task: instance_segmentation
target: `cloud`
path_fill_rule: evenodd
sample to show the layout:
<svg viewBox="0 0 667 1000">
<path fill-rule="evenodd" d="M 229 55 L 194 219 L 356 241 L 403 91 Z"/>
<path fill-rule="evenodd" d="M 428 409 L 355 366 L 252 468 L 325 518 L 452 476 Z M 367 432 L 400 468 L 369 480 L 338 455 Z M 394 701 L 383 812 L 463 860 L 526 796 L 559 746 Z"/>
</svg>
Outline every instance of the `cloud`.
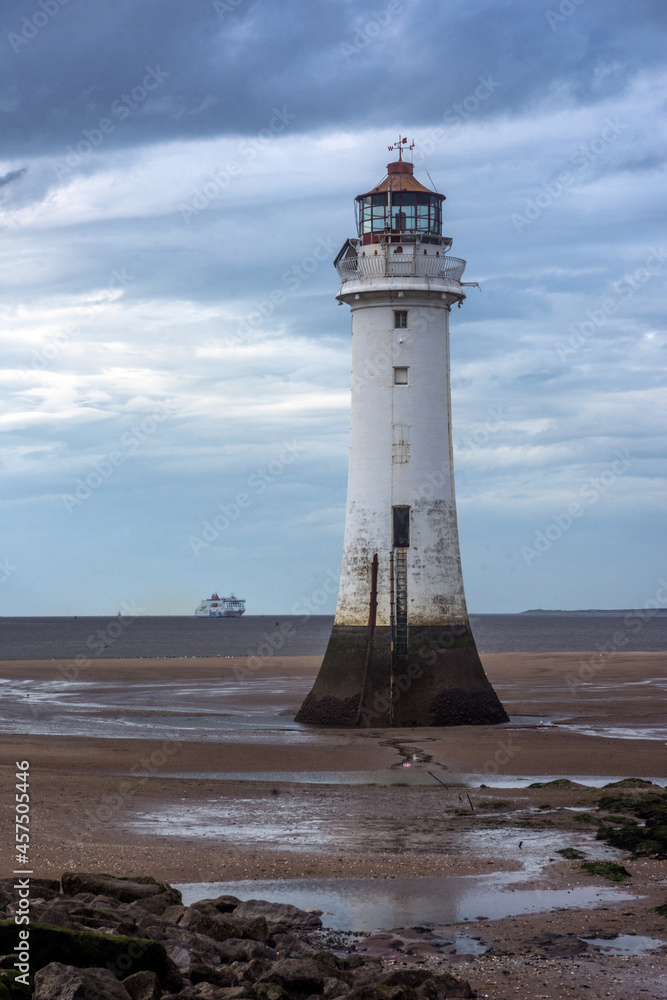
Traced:
<svg viewBox="0 0 667 1000">
<path fill-rule="evenodd" d="M 390 142 L 406 127 L 417 141 L 416 174 L 445 193 L 445 229 L 467 262 L 466 279 L 481 282 L 451 318 L 453 428 L 464 567 L 471 608 L 485 610 L 572 603 L 564 553 L 569 557 L 578 601 L 592 607 L 602 576 L 608 601 L 643 602 L 648 578 L 665 551 L 649 541 L 664 500 L 662 409 L 665 394 L 664 253 L 659 211 L 664 185 L 662 5 L 642 0 L 632 7 L 584 3 L 552 32 L 543 7 L 514 2 L 367 3 L 246 0 L 219 8 L 204 0 L 68 4 L 14 50 L 8 36 L 26 30 L 34 12 L 13 0 L 1 12 L 7 86 L 3 103 L 2 222 L 6 235 L 0 250 L 2 385 L 8 401 L 3 418 L 7 524 L 0 548 L 19 568 L 3 586 L 14 613 L 115 612 L 120 599 L 136 598 L 154 611 L 185 613 L 213 586 L 245 588 L 251 611 L 289 610 L 323 568 L 339 567 L 345 502 L 350 374 L 349 313 L 335 302 L 334 253 L 354 230 L 353 197 L 382 178 Z M 633 464 L 573 531 L 533 567 L 517 562 L 508 588 L 510 555 L 610 462 L 617 449 L 629 451 Z M 195 559 L 187 539 L 278 456 L 288 440 L 305 449 L 216 543 Z M 61 499 L 117 451 L 122 458 L 81 505 L 67 511 Z M 647 567 L 617 570 L 618 537 L 630 538 Z M 151 602 L 166 578 L 175 581 L 169 606 Z M 477 557 L 487 544 L 497 559 Z M 162 405 L 169 418 L 151 416 Z"/>
<path fill-rule="evenodd" d="M 20 168 L 22 169 L 12 170 L 0 177 L 0 188 L 4 187 L 9 184 L 18 179 L 26 174 L 28 168 Z"/>
</svg>

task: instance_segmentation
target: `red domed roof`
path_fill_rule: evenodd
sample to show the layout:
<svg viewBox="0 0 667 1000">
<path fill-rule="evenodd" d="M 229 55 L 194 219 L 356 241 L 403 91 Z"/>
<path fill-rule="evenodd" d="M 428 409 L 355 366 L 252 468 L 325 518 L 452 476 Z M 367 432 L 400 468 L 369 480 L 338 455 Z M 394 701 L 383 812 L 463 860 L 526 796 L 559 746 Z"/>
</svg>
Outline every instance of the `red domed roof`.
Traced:
<svg viewBox="0 0 667 1000">
<path fill-rule="evenodd" d="M 387 165 L 387 176 L 372 190 L 356 197 L 356 201 L 371 194 L 389 191 L 405 191 L 424 192 L 438 197 L 445 201 L 445 196 L 431 190 L 419 182 L 413 175 L 414 164 L 402 159 Z"/>
</svg>

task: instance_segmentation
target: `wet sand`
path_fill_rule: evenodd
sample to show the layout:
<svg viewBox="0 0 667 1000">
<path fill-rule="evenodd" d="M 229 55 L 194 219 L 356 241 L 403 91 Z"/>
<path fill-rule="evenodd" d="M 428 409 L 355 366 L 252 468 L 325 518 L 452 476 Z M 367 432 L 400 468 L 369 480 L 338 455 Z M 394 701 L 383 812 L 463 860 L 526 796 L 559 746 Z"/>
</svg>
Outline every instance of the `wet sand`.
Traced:
<svg viewBox="0 0 667 1000">
<path fill-rule="evenodd" d="M 141 725 L 157 716 L 179 722 L 179 712 L 207 724 L 203 740 L 195 725 L 175 730 L 179 739 L 101 738 L 86 734 L 50 735 L 44 731 L 73 709 L 43 699 L 33 710 L 33 730 L 27 715 L 23 734 L 1 736 L 4 787 L 13 785 L 14 761 L 28 759 L 31 765 L 33 871 L 36 876 L 56 876 L 65 870 L 105 871 L 115 874 L 149 873 L 173 882 L 228 881 L 247 879 L 346 878 L 377 880 L 498 874 L 508 893 L 507 872 L 516 872 L 515 891 L 609 885 L 556 854 L 558 847 L 577 846 L 591 859 L 621 856 L 593 839 L 594 828 L 576 821 L 582 811 L 594 812 L 598 791 L 589 787 L 531 789 L 515 787 L 522 776 L 666 779 L 665 738 L 629 739 L 602 735 L 607 732 L 656 736 L 665 723 L 667 653 L 581 654 L 485 654 L 484 667 L 514 721 L 504 726 L 397 730 L 315 730 L 294 725 L 293 714 L 312 684 L 319 657 L 274 657 L 248 672 L 245 659 L 99 660 L 77 670 L 76 682 L 86 686 L 89 708 L 80 725 L 88 733 L 122 716 Z M 640 898 L 606 903 L 604 910 L 579 909 L 468 922 L 491 952 L 463 962 L 460 973 L 490 997 L 555 997 L 584 995 L 590 997 L 665 996 L 667 977 L 665 950 L 638 959 L 591 953 L 567 959 L 552 952 L 583 932 L 648 934 L 667 941 L 667 922 L 651 909 L 667 900 L 667 864 L 661 860 L 623 861 L 631 874 L 619 891 Z M 67 676 L 66 661 L 0 662 L 0 680 L 24 682 L 22 693 Z M 10 806 L 3 800 L 2 871 L 14 870 L 9 845 Z M 173 703 L 149 701 L 164 686 L 173 685 Z M 379 941 L 376 950 L 401 962 L 401 951 Z M 413 950 L 412 960 L 441 961 Z M 116 685 L 111 695 L 97 696 L 104 685 Z"/>
</svg>

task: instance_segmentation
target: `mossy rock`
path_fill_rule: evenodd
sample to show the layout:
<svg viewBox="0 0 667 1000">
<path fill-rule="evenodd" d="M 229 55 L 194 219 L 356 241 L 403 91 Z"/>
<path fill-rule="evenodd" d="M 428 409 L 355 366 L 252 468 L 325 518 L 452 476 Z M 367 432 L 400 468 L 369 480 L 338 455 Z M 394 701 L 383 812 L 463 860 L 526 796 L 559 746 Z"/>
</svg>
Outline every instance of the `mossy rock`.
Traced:
<svg viewBox="0 0 667 1000">
<path fill-rule="evenodd" d="M 655 907 L 655 912 L 664 917 L 667 918 L 667 903 Z"/>
<path fill-rule="evenodd" d="M 667 857 L 667 793 L 645 792 L 637 795 L 621 793 L 603 795 L 598 801 L 598 809 L 611 814 L 608 818 L 622 823 L 621 827 L 602 826 L 597 835 L 598 839 L 603 839 L 612 846 L 629 851 L 636 857 Z M 639 827 L 633 816 L 644 821 L 644 827 Z"/>
<path fill-rule="evenodd" d="M 589 874 L 603 877 L 615 882 L 620 882 L 627 878 L 631 877 L 631 873 L 624 867 L 613 862 L 605 861 L 586 861 L 581 864 L 581 869 Z"/>
<path fill-rule="evenodd" d="M 603 786 L 605 788 L 641 788 L 654 786 L 653 782 L 649 780 L 636 778 L 625 778 L 614 782 L 608 783 Z"/>
<path fill-rule="evenodd" d="M 83 968 L 109 968 L 119 980 L 142 970 L 156 972 L 163 986 L 171 985 L 174 967 L 161 943 L 151 940 L 126 936 L 102 934 L 67 929 L 46 924 L 32 923 L 30 931 L 31 968 L 34 973 L 52 962 Z M 0 921 L 0 954 L 10 952 L 15 945 L 16 927 L 14 921 Z"/>
<path fill-rule="evenodd" d="M 33 993 L 33 976 L 28 977 L 31 985 L 27 985 L 22 982 L 16 981 L 21 972 L 17 969 L 3 969 L 0 973 L 0 1000 L 4 1000 L 4 996 L 13 1000 L 31 1000 Z"/>
<path fill-rule="evenodd" d="M 624 793 L 617 793 L 613 794 L 604 794 L 598 801 L 598 810 L 613 813 L 633 813 L 636 806 L 640 801 L 640 797 Z"/>
<path fill-rule="evenodd" d="M 601 819 L 592 815 L 588 812 L 584 812 L 575 816 L 574 819 L 576 822 L 589 824 L 599 826 L 603 825 Z"/>
<path fill-rule="evenodd" d="M 585 858 L 585 854 L 577 849 L 570 847 L 559 849 L 556 853 L 560 854 L 563 858 L 574 860 Z"/>
<path fill-rule="evenodd" d="M 502 800 L 485 800 L 476 803 L 476 808 L 483 810 L 504 810 L 510 807 L 510 803 Z"/>
<path fill-rule="evenodd" d="M 640 857 L 665 858 L 665 837 L 659 840 L 649 837 L 645 837 L 636 846 L 633 853 L 635 857 Z"/>
<path fill-rule="evenodd" d="M 248 988 L 249 992 L 253 1000 L 290 1000 L 290 996 L 283 986 L 274 982 L 259 982 Z"/>
</svg>

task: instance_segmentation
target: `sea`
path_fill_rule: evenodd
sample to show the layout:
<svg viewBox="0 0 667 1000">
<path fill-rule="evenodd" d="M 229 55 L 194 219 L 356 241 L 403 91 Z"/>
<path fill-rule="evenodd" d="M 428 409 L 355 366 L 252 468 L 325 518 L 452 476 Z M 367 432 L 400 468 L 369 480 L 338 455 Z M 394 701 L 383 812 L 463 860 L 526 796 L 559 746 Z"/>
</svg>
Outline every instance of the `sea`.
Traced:
<svg viewBox="0 0 667 1000">
<path fill-rule="evenodd" d="M 0 617 L 0 660 L 38 660 L 87 658 L 224 657 L 286 655 L 323 655 L 334 618 L 329 615 L 292 616 L 272 615 L 247 615 L 240 618 L 196 618 L 192 616 L 58 617 Z M 663 609 L 557 612 L 525 612 L 521 614 L 474 614 L 469 617 L 478 648 L 483 653 L 597 651 L 602 652 L 667 651 L 667 612 Z"/>
</svg>

